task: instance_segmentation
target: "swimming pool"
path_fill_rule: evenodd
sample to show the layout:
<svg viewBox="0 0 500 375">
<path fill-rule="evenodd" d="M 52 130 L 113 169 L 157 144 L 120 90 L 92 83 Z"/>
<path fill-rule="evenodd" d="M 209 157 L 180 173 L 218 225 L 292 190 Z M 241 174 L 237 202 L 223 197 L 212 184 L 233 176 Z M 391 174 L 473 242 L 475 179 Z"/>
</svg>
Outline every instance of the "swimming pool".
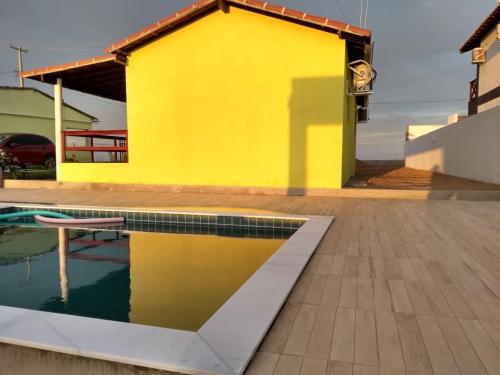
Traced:
<svg viewBox="0 0 500 375">
<path fill-rule="evenodd" d="M 232 236 L 228 233 L 220 236 L 191 234 L 193 228 L 185 227 L 187 234 L 66 229 L 20 226 L 0 227 L 0 305 L 169 328 L 197 331 L 285 241 L 283 232 L 276 239 L 272 236 L 256 238 L 252 237 Z"/>
<path fill-rule="evenodd" d="M 5 204 L 0 213 L 21 211 L 40 207 L 77 217 L 106 217 L 125 216 L 126 225 L 103 228 L 40 228 L 26 219 L 20 226 L 0 226 L 0 342 L 8 343 L 178 372 L 234 374 L 242 373 L 333 218 L 329 217 L 302 217 L 282 215 L 254 215 L 214 212 L 152 211 L 20 205 L 14 206 Z"/>
</svg>

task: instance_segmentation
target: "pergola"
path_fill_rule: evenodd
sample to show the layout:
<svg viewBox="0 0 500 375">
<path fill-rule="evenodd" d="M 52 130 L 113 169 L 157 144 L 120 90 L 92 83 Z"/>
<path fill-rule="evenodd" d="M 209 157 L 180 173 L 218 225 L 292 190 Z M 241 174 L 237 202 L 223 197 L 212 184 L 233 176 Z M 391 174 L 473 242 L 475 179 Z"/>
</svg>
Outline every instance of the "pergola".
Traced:
<svg viewBox="0 0 500 375">
<path fill-rule="evenodd" d="M 112 152 L 115 156 L 115 161 L 127 162 L 126 154 L 128 150 L 127 143 L 127 130 L 85 131 L 63 131 L 63 97 L 62 93 L 63 83 L 66 88 L 101 97 L 126 103 L 126 95 L 125 72 L 126 59 L 120 55 L 106 55 L 87 59 L 21 72 L 19 76 L 54 85 L 55 127 L 55 133 L 62 136 L 56 136 L 55 142 L 56 150 L 56 174 L 59 181 L 59 166 L 61 162 L 66 162 L 66 151 L 86 151 L 91 153 L 91 158 L 93 163 L 95 152 Z M 66 137 L 83 137 L 89 141 L 89 145 L 76 147 L 66 147 Z M 94 146 L 94 139 L 110 139 L 114 141 L 114 146 Z"/>
</svg>

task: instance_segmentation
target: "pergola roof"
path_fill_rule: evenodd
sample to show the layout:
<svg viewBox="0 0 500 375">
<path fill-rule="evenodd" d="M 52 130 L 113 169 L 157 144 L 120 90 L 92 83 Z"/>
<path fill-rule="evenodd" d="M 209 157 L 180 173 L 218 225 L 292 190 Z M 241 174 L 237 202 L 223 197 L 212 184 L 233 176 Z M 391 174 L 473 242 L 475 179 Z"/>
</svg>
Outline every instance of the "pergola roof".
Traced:
<svg viewBox="0 0 500 375">
<path fill-rule="evenodd" d="M 25 71 L 20 74 L 23 78 L 28 78 L 43 82 L 54 84 L 56 83 L 57 78 L 62 78 L 64 88 L 71 89 L 98 96 L 114 100 L 126 102 L 125 73 L 125 59 L 118 55 L 106 55 L 68 63 L 35 69 L 30 71 Z"/>
</svg>

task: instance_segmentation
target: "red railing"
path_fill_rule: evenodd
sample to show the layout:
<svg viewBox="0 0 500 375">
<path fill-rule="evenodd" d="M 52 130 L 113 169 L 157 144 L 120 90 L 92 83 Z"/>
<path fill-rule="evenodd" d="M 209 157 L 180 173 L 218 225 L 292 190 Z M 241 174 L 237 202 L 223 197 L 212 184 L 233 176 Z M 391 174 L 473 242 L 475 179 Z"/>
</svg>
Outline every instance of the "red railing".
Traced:
<svg viewBox="0 0 500 375">
<path fill-rule="evenodd" d="M 470 81 L 470 96 L 469 98 L 470 100 L 475 99 L 479 96 L 478 95 L 477 79 L 473 79 L 475 80 Z"/>
<path fill-rule="evenodd" d="M 91 156 L 90 155 L 91 162 L 110 162 L 119 163 L 128 161 L 128 134 L 127 130 L 90 130 L 86 131 L 76 130 L 67 130 L 62 132 L 62 162 L 73 161 L 67 155 L 68 152 L 89 152 Z M 84 146 L 67 146 L 67 137 L 78 137 L 86 139 Z M 108 160 L 96 160 L 96 156 L 95 153 L 108 153 Z M 95 140 L 112 141 L 112 145 L 100 144 L 95 146 Z"/>
<path fill-rule="evenodd" d="M 477 113 L 478 107 L 478 83 L 477 79 L 475 79 L 471 81 L 470 82 L 469 99 L 468 108 L 468 116 L 473 115 Z"/>
</svg>

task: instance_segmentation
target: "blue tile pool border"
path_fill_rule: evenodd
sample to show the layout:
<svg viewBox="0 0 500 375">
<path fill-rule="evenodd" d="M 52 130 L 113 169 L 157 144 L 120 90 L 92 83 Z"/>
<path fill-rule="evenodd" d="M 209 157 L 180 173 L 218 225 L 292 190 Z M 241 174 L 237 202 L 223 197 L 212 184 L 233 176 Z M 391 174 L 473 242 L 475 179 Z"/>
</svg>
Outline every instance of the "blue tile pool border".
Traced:
<svg viewBox="0 0 500 375">
<path fill-rule="evenodd" d="M 3 202 L 0 206 L 0 213 L 12 209 L 43 208 L 65 213 L 73 212 L 75 216 L 100 211 L 108 215 L 127 213 L 133 222 L 145 225 L 152 219 L 151 214 L 164 214 L 169 219 L 182 217 L 184 223 L 208 216 L 208 226 L 213 225 L 217 228 L 229 228 L 235 221 L 231 217 L 240 218 L 239 227 L 265 227 L 270 223 L 279 230 L 294 225 L 300 225 L 293 234 L 226 302 L 197 332 L 193 332 L 74 316 L 47 312 L 0 306 L 0 342 L 10 344 L 175 372 L 195 374 L 216 374 L 239 375 L 243 373 L 251 359 L 304 269 L 334 219 L 326 216 L 268 215 L 260 215 L 219 212 L 188 212 L 184 211 L 117 209 L 113 208 L 30 205 Z M 154 220 L 158 220 L 158 215 L 153 215 Z"/>
<path fill-rule="evenodd" d="M 61 206 L 25 205 L 24 204 L 0 208 L 0 213 L 9 213 L 39 209 L 61 213 L 77 218 L 99 218 L 124 217 L 126 222 L 130 224 L 156 224 L 179 225 L 187 225 L 203 227 L 207 226 L 252 228 L 259 229 L 272 229 L 295 230 L 304 224 L 306 220 L 300 217 L 291 217 L 271 215 L 257 215 L 249 214 L 245 215 L 228 213 L 213 213 L 209 212 L 199 213 L 188 213 L 180 211 L 149 210 L 134 210 L 93 208 L 73 208 Z M 30 221 L 29 217 L 19 220 Z"/>
</svg>

